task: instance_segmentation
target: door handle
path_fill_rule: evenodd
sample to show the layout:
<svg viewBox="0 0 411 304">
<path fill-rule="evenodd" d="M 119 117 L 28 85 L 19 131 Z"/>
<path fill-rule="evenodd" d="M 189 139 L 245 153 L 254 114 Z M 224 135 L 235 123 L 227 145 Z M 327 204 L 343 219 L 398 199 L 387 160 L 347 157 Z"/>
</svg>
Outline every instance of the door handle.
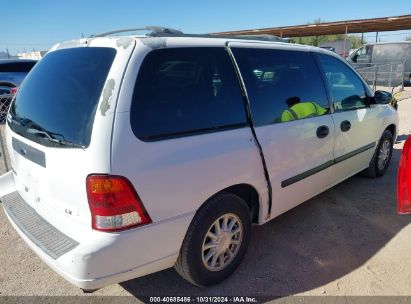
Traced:
<svg viewBox="0 0 411 304">
<path fill-rule="evenodd" d="M 329 129 L 328 126 L 324 125 L 323 125 L 319 127 L 318 126 L 316 133 L 316 134 L 318 138 L 322 138 L 326 137 L 329 133 Z"/>
<path fill-rule="evenodd" d="M 342 132 L 348 132 L 346 131 L 350 130 L 351 126 L 351 123 L 347 120 L 343 121 L 342 121 L 340 125 L 340 127 Z"/>
</svg>

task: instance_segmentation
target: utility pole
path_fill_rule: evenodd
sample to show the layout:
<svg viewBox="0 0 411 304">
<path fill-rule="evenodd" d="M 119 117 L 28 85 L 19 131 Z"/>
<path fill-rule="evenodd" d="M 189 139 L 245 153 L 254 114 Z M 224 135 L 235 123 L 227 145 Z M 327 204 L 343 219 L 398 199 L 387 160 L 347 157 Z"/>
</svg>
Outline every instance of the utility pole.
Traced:
<svg viewBox="0 0 411 304">
<path fill-rule="evenodd" d="M 343 57 L 345 58 L 347 55 L 346 49 L 347 37 L 348 29 L 348 25 L 346 25 L 345 29 L 344 42 L 344 46 Z"/>
</svg>

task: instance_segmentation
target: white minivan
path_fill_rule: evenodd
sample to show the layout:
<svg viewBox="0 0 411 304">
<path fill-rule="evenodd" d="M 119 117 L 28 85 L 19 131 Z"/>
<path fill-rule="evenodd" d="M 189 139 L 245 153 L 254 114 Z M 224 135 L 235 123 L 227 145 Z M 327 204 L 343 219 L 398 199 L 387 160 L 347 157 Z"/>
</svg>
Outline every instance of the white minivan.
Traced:
<svg viewBox="0 0 411 304">
<path fill-rule="evenodd" d="M 388 167 L 398 129 L 398 114 L 390 105 L 389 93 L 373 92 L 355 70 L 334 53 L 319 48 L 269 41 L 267 37 L 251 38 L 190 35 L 159 28 L 147 35 L 123 36 L 113 33 L 58 44 L 37 64 L 24 81 L 11 106 L 7 118 L 7 147 L 13 170 L 0 177 L 0 196 L 5 212 L 16 230 L 32 249 L 53 269 L 73 284 L 87 291 L 172 267 L 183 277 L 195 285 L 206 286 L 218 283 L 235 271 L 246 252 L 252 224 L 261 225 L 362 170 L 372 177 L 382 176 Z"/>
</svg>

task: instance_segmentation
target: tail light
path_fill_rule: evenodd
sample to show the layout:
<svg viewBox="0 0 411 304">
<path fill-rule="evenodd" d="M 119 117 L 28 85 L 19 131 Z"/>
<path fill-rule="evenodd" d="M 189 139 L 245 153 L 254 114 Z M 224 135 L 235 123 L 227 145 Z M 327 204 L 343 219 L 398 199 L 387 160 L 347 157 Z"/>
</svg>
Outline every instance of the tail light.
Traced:
<svg viewBox="0 0 411 304">
<path fill-rule="evenodd" d="M 87 192 L 89 205 L 92 217 L 92 228 L 101 231 L 119 231 L 146 224 L 151 223 L 151 220 L 144 207 L 141 201 L 130 182 L 125 178 L 120 176 L 100 175 L 91 175 L 87 177 Z"/>
<path fill-rule="evenodd" d="M 403 148 L 398 172 L 397 188 L 398 213 L 402 214 L 406 214 L 411 213 L 411 137 L 409 137 L 405 143 Z"/>
<path fill-rule="evenodd" d="M 12 87 L 11 90 L 11 94 L 16 94 L 18 90 L 18 87 Z"/>
</svg>

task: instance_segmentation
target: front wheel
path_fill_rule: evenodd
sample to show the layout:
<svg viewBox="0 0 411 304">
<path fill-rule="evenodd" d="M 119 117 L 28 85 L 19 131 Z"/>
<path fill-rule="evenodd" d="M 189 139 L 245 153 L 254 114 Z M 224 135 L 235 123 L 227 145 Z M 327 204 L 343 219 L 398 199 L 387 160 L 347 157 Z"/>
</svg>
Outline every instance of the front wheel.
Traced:
<svg viewBox="0 0 411 304">
<path fill-rule="evenodd" d="M 247 249 L 250 237 L 251 229 L 251 217 L 249 209 L 244 200 L 234 194 L 228 193 L 221 193 L 210 199 L 204 206 L 199 209 L 190 226 L 185 237 L 175 268 L 178 273 L 188 281 L 197 286 L 209 286 L 220 282 L 233 273 L 240 263 Z"/>
</svg>

